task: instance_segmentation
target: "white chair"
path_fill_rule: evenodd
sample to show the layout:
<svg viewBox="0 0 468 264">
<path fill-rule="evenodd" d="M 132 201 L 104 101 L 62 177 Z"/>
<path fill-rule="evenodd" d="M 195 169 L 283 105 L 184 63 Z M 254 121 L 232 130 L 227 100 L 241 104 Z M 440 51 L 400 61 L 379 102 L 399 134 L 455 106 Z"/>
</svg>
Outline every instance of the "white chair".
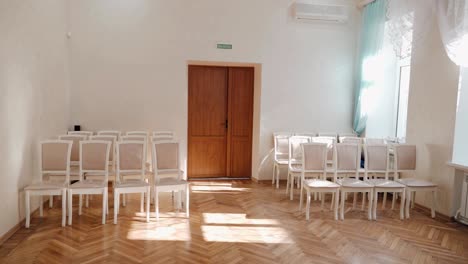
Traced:
<svg viewBox="0 0 468 264">
<path fill-rule="evenodd" d="M 170 135 L 153 135 L 153 137 L 151 139 L 152 142 L 161 141 L 175 140 L 174 139 L 174 137 Z"/>
<path fill-rule="evenodd" d="M 358 144 L 362 145 L 363 141 L 363 139 L 359 137 L 340 136 L 339 138 L 339 142 L 342 143 Z"/>
<path fill-rule="evenodd" d="M 121 137 L 121 141 L 143 141 L 147 147 L 148 148 L 149 144 L 147 135 L 137 134 L 139 132 L 135 132 L 135 134 L 123 136 Z M 146 170 L 149 171 L 151 167 L 151 165 L 148 161 L 148 149 L 146 149 L 145 148 L 144 157 L 146 168 Z M 132 133 L 131 131 L 130 133 Z"/>
<path fill-rule="evenodd" d="M 286 134 L 277 134 L 275 135 L 274 136 L 274 159 L 272 180 L 272 184 L 276 184 L 276 188 L 279 188 L 279 184 L 280 172 L 281 167 L 287 167 L 288 165 L 288 153 L 289 155 L 288 149 L 289 139 L 290 135 Z"/>
<path fill-rule="evenodd" d="M 114 136 L 116 137 L 116 141 L 119 141 L 121 136 L 121 132 L 120 131 L 112 130 L 105 130 L 101 131 L 98 131 L 97 134 L 99 136 Z"/>
<path fill-rule="evenodd" d="M 364 145 L 365 167 L 365 175 L 364 179 L 368 182 L 374 186 L 373 219 L 376 220 L 377 216 L 378 193 L 381 192 L 385 193 L 392 192 L 394 197 L 396 196 L 396 193 L 401 193 L 400 217 L 403 221 L 404 217 L 405 186 L 406 185 L 397 182 L 388 180 L 389 170 L 390 172 L 389 166 L 390 162 L 389 161 L 390 152 L 389 151 L 389 146 L 384 144 L 376 145 L 368 145 Z M 370 173 L 374 173 L 384 174 L 384 179 L 369 179 L 368 176 Z M 384 194 L 382 209 L 385 209 L 386 197 Z M 394 203 L 392 203 L 392 211 L 394 208 Z"/>
<path fill-rule="evenodd" d="M 335 142 L 337 140 L 338 136 L 338 134 L 337 133 L 333 133 L 321 132 L 323 133 L 318 133 L 318 137 L 330 137 L 335 138 Z"/>
<path fill-rule="evenodd" d="M 312 138 L 312 142 L 317 143 L 323 143 L 327 144 L 327 163 L 329 172 L 334 172 L 333 167 L 334 169 L 334 147 L 337 141 L 336 142 L 336 137 L 322 136 L 318 136 L 320 137 L 314 137 Z"/>
<path fill-rule="evenodd" d="M 358 137 L 358 135 L 354 132 L 350 132 L 352 133 L 339 133 L 338 136 L 341 137 Z"/>
<path fill-rule="evenodd" d="M 108 141 L 94 141 L 80 141 L 80 180 L 77 182 L 69 186 L 68 191 L 68 224 L 72 225 L 72 218 L 73 194 L 79 194 L 79 207 L 78 214 L 81 215 L 82 211 L 82 195 L 96 194 L 100 194 L 103 196 L 102 205 L 102 224 L 106 224 L 106 216 L 108 209 L 108 184 L 109 162 L 109 155 L 111 143 Z M 87 173 L 92 173 L 101 175 L 101 180 L 85 180 L 83 176 Z"/>
<path fill-rule="evenodd" d="M 361 156 L 361 146 L 357 144 L 350 144 L 340 143 L 335 145 L 335 155 L 336 159 L 335 172 L 335 178 L 337 179 L 337 183 L 341 186 L 341 200 L 340 213 L 342 221 L 344 218 L 345 201 L 348 193 L 354 193 L 353 204 L 353 208 L 356 208 L 357 193 L 369 193 L 369 198 L 368 219 L 372 221 L 373 185 L 369 183 L 359 180 L 359 175 Z M 345 177 L 349 174 L 354 174 L 354 178 Z M 340 174 L 345 174 L 344 178 L 339 178 Z M 364 195 L 362 199 L 366 199 Z"/>
<path fill-rule="evenodd" d="M 86 136 L 86 140 L 87 139 L 94 134 L 92 133 L 94 132 L 88 131 L 68 131 L 67 135 L 77 135 Z"/>
<path fill-rule="evenodd" d="M 143 136 L 148 137 L 148 132 L 144 131 L 128 131 L 126 134 L 126 136 Z"/>
<path fill-rule="evenodd" d="M 120 205 L 120 194 L 139 193 L 141 194 L 140 207 L 140 211 L 144 213 L 144 199 L 146 195 L 146 221 L 149 222 L 150 198 L 150 185 L 146 182 L 145 161 L 144 157 L 146 148 L 146 143 L 143 141 L 123 141 L 117 143 L 117 168 L 116 179 L 114 187 L 114 224 L 117 224 L 117 217 Z M 126 174 L 137 174 L 140 178 L 137 180 L 125 180 L 122 176 Z"/>
<path fill-rule="evenodd" d="M 338 210 L 339 192 L 340 186 L 334 182 L 328 181 L 326 180 L 327 166 L 327 144 L 321 143 L 306 143 L 302 145 L 302 156 L 301 183 L 300 206 L 300 210 L 302 209 L 303 191 L 305 190 L 307 193 L 306 219 L 309 220 L 310 211 L 311 193 L 317 193 L 321 194 L 321 208 L 323 209 L 325 198 L 324 193 L 331 193 L 337 199 L 332 199 L 332 204 L 334 204 L 334 216 L 335 220 L 338 220 Z M 323 175 L 321 178 L 317 176 L 317 179 L 306 179 L 305 175 L 310 173 Z"/>
<path fill-rule="evenodd" d="M 364 144 L 369 145 L 382 145 L 386 144 L 385 140 L 382 138 L 364 138 L 363 140 Z"/>
<path fill-rule="evenodd" d="M 110 168 L 109 173 L 115 173 L 115 168 L 116 164 L 115 160 L 116 148 L 116 144 L 118 140 L 118 137 L 114 135 L 107 134 L 103 134 L 99 135 L 99 134 L 96 136 L 92 136 L 91 135 L 90 140 L 97 141 L 107 141 L 111 143 L 109 157 L 109 162 Z"/>
<path fill-rule="evenodd" d="M 410 204 L 415 198 L 415 192 L 419 191 L 422 192 L 432 192 L 431 218 L 435 218 L 436 214 L 435 215 L 437 196 L 437 185 L 429 181 L 424 180 L 415 178 L 406 178 L 398 179 L 398 173 L 407 173 L 415 175 L 416 169 L 416 145 L 411 145 L 403 144 L 401 145 L 394 145 L 394 156 L 395 160 L 394 165 L 394 178 L 400 183 L 404 184 L 406 187 L 406 211 L 405 209 L 406 218 L 410 218 Z"/>
<path fill-rule="evenodd" d="M 307 132 L 297 132 L 293 134 L 295 135 L 293 136 L 303 136 L 312 137 L 316 137 L 317 135 L 317 133 Z"/>
<path fill-rule="evenodd" d="M 158 142 L 152 142 L 153 162 L 154 201 L 155 207 L 156 219 L 159 219 L 159 192 L 177 192 L 176 208 L 181 209 L 181 194 L 184 193 L 185 200 L 184 205 L 185 203 L 186 216 L 189 217 L 189 183 L 183 178 L 183 172 L 180 168 L 179 145 L 178 141 L 160 141 Z"/>
<path fill-rule="evenodd" d="M 170 137 L 172 140 L 175 136 L 175 135 L 173 131 L 165 130 L 161 130 L 159 131 L 153 131 L 152 136 L 153 137 L 157 137 L 162 136 L 168 138 Z"/>
<path fill-rule="evenodd" d="M 72 141 L 54 140 L 49 140 L 40 142 L 40 177 L 39 182 L 28 185 L 25 189 L 25 208 L 26 220 L 25 227 L 29 229 L 30 223 L 30 197 L 34 195 L 40 197 L 39 201 L 40 205 L 39 209 L 41 218 L 43 215 L 43 203 L 42 196 L 45 195 L 62 195 L 62 226 L 65 226 L 66 222 L 66 193 L 69 182 L 70 170 L 70 160 L 72 144 Z M 60 182 L 52 182 L 44 180 L 44 176 L 49 174 L 60 174 L 65 175 L 64 181 Z"/>
<path fill-rule="evenodd" d="M 80 152 L 80 142 L 86 140 L 88 136 L 84 135 L 61 135 L 60 137 L 59 135 L 59 140 L 63 140 L 72 141 L 71 157 L 70 166 L 70 180 L 73 181 L 79 180 L 79 174 Z M 62 180 L 63 176 L 57 175 L 50 175 L 51 179 L 53 180 L 57 178 L 59 178 L 59 180 Z"/>
<path fill-rule="evenodd" d="M 288 173 L 286 191 L 287 195 L 290 187 L 289 195 L 290 193 L 290 200 L 293 200 L 294 183 L 297 182 L 299 188 L 300 186 L 300 182 L 299 180 L 301 176 L 302 170 L 302 149 L 301 144 L 307 143 L 311 143 L 311 137 L 305 136 L 290 136 L 288 142 Z"/>
</svg>

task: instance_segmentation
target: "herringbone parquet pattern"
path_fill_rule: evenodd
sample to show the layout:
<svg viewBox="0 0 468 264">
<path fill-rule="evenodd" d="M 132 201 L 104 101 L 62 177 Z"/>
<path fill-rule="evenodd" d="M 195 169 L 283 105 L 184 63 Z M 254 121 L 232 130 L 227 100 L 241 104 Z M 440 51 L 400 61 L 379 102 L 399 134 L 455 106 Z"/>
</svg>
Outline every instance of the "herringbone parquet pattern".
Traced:
<svg viewBox="0 0 468 264">
<path fill-rule="evenodd" d="M 162 196 L 162 216 L 158 222 L 145 223 L 143 215 L 139 213 L 139 195 L 131 196 L 127 206 L 121 210 L 118 225 L 113 225 L 109 217 L 106 225 L 101 225 L 100 197 L 94 197 L 89 208 L 84 209 L 83 215 L 79 216 L 75 207 L 73 226 L 60 227 L 59 201 L 55 201 L 54 209 L 45 209 L 44 219 L 34 214 L 30 230 L 23 228 L 0 247 L 0 263 L 6 263 L 468 263 L 468 228 L 454 223 L 445 223 L 441 220 L 433 220 L 423 213 L 414 211 L 410 220 L 398 221 L 398 211 L 378 211 L 378 221 L 366 221 L 366 212 L 358 210 L 347 212 L 345 221 L 334 221 L 332 213 L 327 210 L 321 213 L 318 202 L 314 203 L 310 222 L 305 221 L 304 214 L 298 211 L 298 200 L 289 201 L 284 193 L 284 188 L 277 190 L 270 185 L 247 182 L 192 182 L 191 217 L 186 219 L 184 214 L 173 212 L 170 193 Z"/>
</svg>

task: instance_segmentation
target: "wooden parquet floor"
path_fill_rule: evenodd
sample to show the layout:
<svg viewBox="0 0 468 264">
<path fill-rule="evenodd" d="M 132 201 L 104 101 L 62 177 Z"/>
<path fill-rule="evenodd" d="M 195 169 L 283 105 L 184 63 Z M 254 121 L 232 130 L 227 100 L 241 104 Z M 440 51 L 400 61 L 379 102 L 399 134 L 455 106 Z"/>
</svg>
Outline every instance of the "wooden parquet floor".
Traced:
<svg viewBox="0 0 468 264">
<path fill-rule="evenodd" d="M 22 228 L 0 247 L 0 263 L 239 263 L 468 263 L 468 228 L 458 224 L 431 219 L 426 213 L 413 210 L 412 219 L 404 221 L 398 220 L 398 211 L 379 210 L 377 221 L 368 221 L 363 210 L 348 211 L 344 221 L 334 221 L 332 212 L 326 209 L 320 213 L 319 202 L 314 202 L 310 221 L 306 221 L 304 214 L 298 211 L 298 194 L 292 202 L 286 197 L 283 186 L 278 190 L 266 183 L 253 183 L 249 181 L 230 182 L 193 182 L 191 188 L 190 219 L 186 219 L 183 212 L 177 213 L 172 209 L 170 194 L 164 194 L 161 200 L 161 218 L 157 222 L 153 217 L 150 223 L 144 223 L 144 217 L 139 212 L 139 195 L 131 196 L 126 207 L 121 209 L 118 225 L 112 225 L 112 217 L 107 218 L 107 225 L 101 225 L 100 196 L 94 197 L 89 208 L 84 208 L 82 216 L 78 216 L 76 205 L 74 209 L 73 226 L 61 227 L 59 201 L 55 201 L 54 208 L 44 210 L 44 218 L 40 218 L 36 212 L 33 216 L 30 230 Z"/>
</svg>

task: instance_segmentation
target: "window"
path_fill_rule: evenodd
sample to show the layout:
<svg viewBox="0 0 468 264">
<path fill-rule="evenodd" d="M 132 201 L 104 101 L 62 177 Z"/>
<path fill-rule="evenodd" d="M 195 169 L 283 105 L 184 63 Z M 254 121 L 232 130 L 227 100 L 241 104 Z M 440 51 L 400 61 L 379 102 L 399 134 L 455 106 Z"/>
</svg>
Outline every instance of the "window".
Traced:
<svg viewBox="0 0 468 264">
<path fill-rule="evenodd" d="M 397 99 L 396 127 L 395 136 L 398 138 L 406 138 L 407 119 L 408 105 L 409 88 L 410 82 L 410 58 L 407 58 L 400 60 L 399 67 L 399 74 L 397 92 L 398 92 Z"/>
</svg>

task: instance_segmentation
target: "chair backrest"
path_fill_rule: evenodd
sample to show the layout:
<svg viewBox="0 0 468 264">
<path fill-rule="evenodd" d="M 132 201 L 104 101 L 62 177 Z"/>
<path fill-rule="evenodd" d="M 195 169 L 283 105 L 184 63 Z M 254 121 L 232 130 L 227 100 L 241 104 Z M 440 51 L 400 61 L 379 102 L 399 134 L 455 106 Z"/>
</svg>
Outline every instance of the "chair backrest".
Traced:
<svg viewBox="0 0 468 264">
<path fill-rule="evenodd" d="M 394 168 L 395 172 L 408 171 L 412 171 L 416 170 L 416 147 L 415 145 L 403 144 L 395 144 L 394 146 L 393 144 L 394 162 Z"/>
<path fill-rule="evenodd" d="M 358 137 L 352 137 L 344 136 L 340 136 L 339 138 L 339 142 L 342 143 L 358 144 L 362 144 L 362 138 Z"/>
<path fill-rule="evenodd" d="M 93 132 L 91 131 L 68 131 L 67 135 L 77 135 L 86 136 L 88 138 L 93 135 Z"/>
<path fill-rule="evenodd" d="M 303 136 L 312 137 L 316 137 L 317 135 L 317 133 L 311 132 L 297 132 L 293 134 L 296 136 Z"/>
<path fill-rule="evenodd" d="M 327 152 L 327 156 L 328 162 L 333 162 L 334 160 L 333 156 L 334 154 L 334 146 L 336 143 L 336 137 L 332 137 L 320 136 L 318 137 L 314 137 L 312 138 L 312 142 L 317 143 L 323 143 L 327 144 L 328 151 Z"/>
<path fill-rule="evenodd" d="M 352 132 L 350 133 L 339 133 L 338 136 L 341 137 L 358 137 L 358 135 L 356 133 Z"/>
<path fill-rule="evenodd" d="M 368 173 L 385 173 L 385 179 L 388 179 L 389 168 L 390 163 L 389 161 L 390 153 L 389 146 L 385 144 L 364 144 L 365 172 L 365 179 L 368 179 Z"/>
<path fill-rule="evenodd" d="M 116 181 L 118 182 L 122 181 L 120 180 L 121 174 L 137 174 L 141 175 L 141 180 L 145 180 L 145 164 L 146 160 L 145 157 L 146 145 L 146 141 L 121 141 L 116 144 L 116 156 L 117 160 L 116 177 Z"/>
<path fill-rule="evenodd" d="M 336 133 L 327 133 L 321 132 L 323 133 L 318 133 L 318 137 L 330 137 L 335 138 L 335 142 L 337 140 L 338 134 Z"/>
<path fill-rule="evenodd" d="M 357 144 L 341 143 L 337 143 L 339 144 L 335 144 L 335 159 L 336 157 L 335 166 L 335 175 L 337 176 L 338 173 L 354 173 L 356 178 L 359 178 L 359 173 L 361 157 L 361 145 Z"/>
<path fill-rule="evenodd" d="M 114 136 L 116 137 L 116 141 L 119 141 L 121 136 L 121 132 L 120 131 L 112 130 L 105 130 L 101 131 L 98 131 L 97 134 L 99 136 Z"/>
<path fill-rule="evenodd" d="M 171 137 L 169 138 L 174 138 L 175 135 L 173 131 L 167 130 L 162 130 L 158 131 L 153 131 L 152 136 L 153 137 L 163 136 L 168 138 Z"/>
<path fill-rule="evenodd" d="M 112 143 L 107 140 L 87 140 L 80 142 L 80 180 L 83 180 L 83 174 L 88 172 L 99 175 L 103 175 L 104 177 L 103 181 L 108 183 L 109 163 L 109 158 L 111 145 Z"/>
<path fill-rule="evenodd" d="M 143 136 L 148 137 L 148 132 L 144 131 L 128 131 L 127 133 L 126 131 L 126 136 Z"/>
<path fill-rule="evenodd" d="M 290 136 L 288 142 L 288 163 L 289 165 L 296 164 L 301 164 L 302 162 L 302 149 L 301 145 L 307 143 L 311 143 L 311 137 L 305 136 Z"/>
<path fill-rule="evenodd" d="M 40 158 L 41 182 L 43 179 L 43 174 L 56 174 L 65 175 L 65 183 L 69 183 L 70 175 L 70 164 L 71 154 L 73 142 L 66 140 L 49 140 L 40 142 Z"/>
<path fill-rule="evenodd" d="M 167 141 L 160 141 L 152 142 L 152 158 L 153 170 L 154 178 L 155 182 L 159 182 L 159 174 L 165 172 L 173 172 L 177 175 L 177 179 L 180 180 L 182 176 L 181 173 L 179 159 L 179 142 L 172 140 Z"/>
<path fill-rule="evenodd" d="M 103 135 L 92 136 L 91 135 L 90 140 L 99 141 L 107 141 L 111 143 L 109 155 L 109 161 L 112 162 L 113 165 L 115 165 L 115 150 L 116 146 L 115 145 L 117 141 L 117 136 L 113 135 L 107 135 L 105 134 Z"/>
<path fill-rule="evenodd" d="M 381 145 L 386 144 L 385 140 L 382 138 L 364 138 L 364 144 L 371 145 Z"/>
<path fill-rule="evenodd" d="M 159 134 L 157 135 L 152 135 L 154 136 L 150 139 L 154 142 L 159 141 L 166 141 L 170 140 L 169 141 L 174 139 L 174 137 L 170 135 Z"/>
<path fill-rule="evenodd" d="M 304 173 L 322 173 L 323 179 L 326 179 L 327 159 L 327 144 L 323 143 L 305 143 L 301 145 L 302 157 L 302 174 L 301 176 L 304 180 Z"/>
<path fill-rule="evenodd" d="M 285 136 L 289 137 L 294 135 L 294 133 L 290 132 L 275 132 L 274 131 L 273 136 L 278 136 L 276 135 L 281 136 Z"/>
<path fill-rule="evenodd" d="M 289 135 L 277 134 L 279 135 L 274 135 L 274 157 L 275 161 L 284 160 L 288 160 L 289 151 L 288 149 L 289 143 L 289 139 L 290 135 Z"/>
<path fill-rule="evenodd" d="M 59 140 L 66 140 L 71 141 L 73 142 L 71 152 L 71 165 L 79 165 L 80 157 L 80 141 L 86 140 L 87 138 L 87 136 L 83 135 L 61 135 L 60 137 L 59 135 Z"/>
</svg>

